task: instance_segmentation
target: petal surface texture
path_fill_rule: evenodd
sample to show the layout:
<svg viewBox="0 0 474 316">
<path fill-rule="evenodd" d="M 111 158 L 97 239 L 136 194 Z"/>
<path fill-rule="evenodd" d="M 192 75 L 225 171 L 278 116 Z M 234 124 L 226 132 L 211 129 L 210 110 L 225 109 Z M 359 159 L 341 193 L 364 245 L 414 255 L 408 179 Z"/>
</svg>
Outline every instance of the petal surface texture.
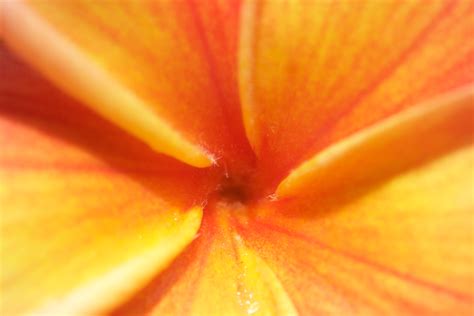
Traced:
<svg viewBox="0 0 474 316">
<path fill-rule="evenodd" d="M 474 1 L 405 1 L 167 0 L 69 1 L 5 0 L 1 5 L 0 78 L 0 315 L 75 315 L 472 315 L 474 311 L 474 40 Z"/>
<path fill-rule="evenodd" d="M 296 176 L 295 183 L 286 188 L 283 181 L 281 200 L 260 206 L 251 218 L 243 220 L 239 232 L 252 248 L 264 259 L 280 280 L 301 314 L 358 315 L 441 315 L 445 314 L 470 315 L 474 308 L 474 251 L 474 210 L 473 187 L 474 157 L 472 116 L 474 105 L 471 86 L 468 88 L 421 105 L 416 112 L 411 109 L 396 115 L 364 134 L 354 135 L 308 162 L 311 166 L 309 174 Z M 424 115 L 421 122 L 417 115 Z M 305 172 L 297 169 L 295 173 Z"/>
<path fill-rule="evenodd" d="M 200 225 L 202 208 L 196 207 L 207 191 L 202 170 L 190 167 L 152 151 L 142 144 L 61 93 L 38 75 L 15 60 L 3 47 L 0 51 L 0 67 L 2 71 L 0 110 L 0 182 L 1 268 L 1 315 L 16 315 L 31 312 L 46 315 L 100 314 L 130 296 L 158 272 L 166 268 L 172 259 L 192 241 Z"/>
<path fill-rule="evenodd" d="M 431 157 L 472 141 L 474 109 L 474 85 L 469 85 L 458 90 L 442 95 L 410 109 L 401 112 L 372 126 L 354 134 L 338 142 L 312 157 L 290 173 L 290 175 L 279 184 L 276 194 L 279 198 L 287 198 L 293 195 L 300 196 L 322 194 L 337 190 L 349 190 L 360 183 L 365 182 L 399 172 L 414 165 L 419 164 Z"/>
<path fill-rule="evenodd" d="M 472 248 L 474 243 L 473 216 L 472 178 L 465 174 L 472 174 L 474 161 L 472 147 L 468 147 L 445 156 L 431 163 L 410 171 L 376 187 L 368 193 L 352 192 L 339 197 L 328 196 L 286 207 L 262 209 L 258 216 L 242 225 L 241 234 L 262 257 L 280 280 L 299 312 L 304 315 L 324 314 L 329 315 L 444 315 L 448 314 L 471 315 L 474 307 L 474 295 L 472 285 L 474 281 L 473 265 L 474 261 Z"/>
<path fill-rule="evenodd" d="M 474 80 L 473 63 L 474 43 L 470 39 L 474 25 L 472 1 L 433 1 L 428 3 L 420 1 L 249 1 L 243 6 L 239 55 L 239 76 L 244 120 L 248 136 L 259 158 L 259 170 L 264 182 L 273 187 L 293 168 L 330 144 L 401 110 L 452 89 L 466 85 Z"/>
<path fill-rule="evenodd" d="M 118 309 L 114 315 L 269 315 L 297 315 L 296 310 L 280 282 L 266 264 L 257 253 L 246 246 L 244 240 L 238 235 L 232 222 L 234 212 L 243 212 L 242 205 L 220 203 L 212 203 L 206 207 L 202 226 L 197 240 L 166 271 L 139 293 L 127 304 Z"/>
<path fill-rule="evenodd" d="M 240 113 L 235 71 L 239 5 L 238 1 L 219 2 L 215 1 L 130 1 L 108 2 L 72 1 L 39 1 L 19 2 L 11 1 L 5 7 L 6 24 L 4 35 L 10 45 L 51 80 L 100 113 L 144 140 L 157 150 L 173 156 L 193 165 L 203 167 L 213 163 L 251 165 L 253 154 L 246 140 Z"/>
</svg>

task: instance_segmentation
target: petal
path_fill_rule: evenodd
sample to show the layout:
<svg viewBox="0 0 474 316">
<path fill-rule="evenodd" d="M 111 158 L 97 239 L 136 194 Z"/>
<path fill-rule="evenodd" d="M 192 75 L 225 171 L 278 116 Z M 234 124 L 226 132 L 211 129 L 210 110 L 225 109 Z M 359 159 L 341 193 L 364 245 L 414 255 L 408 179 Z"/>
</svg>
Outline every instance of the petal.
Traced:
<svg viewBox="0 0 474 316">
<path fill-rule="evenodd" d="M 275 186 L 292 168 L 333 142 L 406 108 L 430 98 L 474 81 L 473 63 L 474 43 L 469 40 L 474 25 L 472 1 L 435 1 L 428 3 L 421 1 L 248 1 L 243 9 L 242 28 L 239 57 L 239 77 L 244 119 L 247 132 L 261 162 L 263 181 Z"/>
<path fill-rule="evenodd" d="M 172 266 L 140 292 L 128 303 L 116 311 L 113 315 L 250 315 L 254 314 L 273 315 L 296 315 L 296 311 L 279 281 L 261 258 L 253 251 L 246 247 L 243 240 L 234 230 L 230 214 L 243 206 L 218 203 L 206 207 L 203 223 L 198 238 L 184 254 L 180 256 Z"/>
<path fill-rule="evenodd" d="M 239 9 L 239 1 L 205 2 L 143 1 L 105 2 L 75 1 L 32 1 L 27 4 L 19 2 L 6 2 L 6 24 L 4 34 L 6 41 L 30 63 L 56 84 L 106 117 L 144 140 L 157 150 L 196 166 L 208 166 L 211 160 L 222 158 L 228 164 L 230 158 L 249 163 L 253 156 L 246 140 L 240 113 L 235 75 L 236 34 Z M 206 151 L 211 151 L 215 156 L 206 155 Z"/>
<path fill-rule="evenodd" d="M 0 107 L 0 211 L 2 267 L 1 272 L 1 314 L 14 315 L 35 311 L 41 314 L 73 315 L 101 313 L 124 300 L 162 269 L 192 240 L 200 225 L 201 207 L 194 207 L 214 184 L 203 176 L 203 171 L 179 163 L 172 159 L 153 153 L 140 143 L 62 94 L 29 69 L 18 63 L 4 50 L 0 50 L 0 66 L 2 73 Z"/>
<path fill-rule="evenodd" d="M 410 315 L 471 315 L 474 307 L 474 254 L 472 250 L 474 246 L 474 209 L 472 176 L 474 161 L 474 147 L 468 146 L 454 151 L 420 167 L 412 169 L 384 183 L 376 183 L 372 187 L 360 186 L 341 194 L 316 196 L 312 199 L 288 201 L 261 208 L 253 220 L 243 224 L 239 232 L 252 243 L 254 249 L 267 261 L 293 300 L 299 312 L 303 314 Z"/>
<path fill-rule="evenodd" d="M 471 120 L 474 115 L 474 86 L 470 85 L 454 92 L 441 96 L 410 109 L 402 111 L 372 126 L 354 134 L 341 141 L 330 146 L 303 163 L 279 184 L 276 195 L 281 198 L 297 195 L 312 195 L 344 190 L 349 190 L 363 182 L 374 181 L 397 173 L 428 160 L 442 153 L 471 142 L 474 131 Z"/>
</svg>

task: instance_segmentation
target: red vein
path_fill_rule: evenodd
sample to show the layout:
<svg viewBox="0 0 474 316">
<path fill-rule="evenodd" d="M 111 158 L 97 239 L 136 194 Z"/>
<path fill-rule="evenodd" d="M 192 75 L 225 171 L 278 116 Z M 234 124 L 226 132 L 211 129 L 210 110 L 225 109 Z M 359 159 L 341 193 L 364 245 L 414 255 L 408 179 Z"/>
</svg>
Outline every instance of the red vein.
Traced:
<svg viewBox="0 0 474 316">
<path fill-rule="evenodd" d="M 407 48 L 403 51 L 401 53 L 396 60 L 395 60 L 382 70 L 376 78 L 364 89 L 357 94 L 351 101 L 347 102 L 345 107 L 331 118 L 325 124 L 311 135 L 315 135 L 307 142 L 314 145 L 307 147 L 315 149 L 314 148 L 321 139 L 321 135 L 328 135 L 331 130 L 345 117 L 353 111 L 372 93 L 397 70 L 410 55 L 417 51 L 418 48 L 422 47 L 433 30 L 443 21 L 443 17 L 449 15 L 449 12 L 453 10 L 456 3 L 454 2 L 447 2 L 446 6 L 442 8 L 415 38 Z M 325 146 L 330 141 L 326 140 L 321 143 L 316 149 L 317 150 Z"/>
<path fill-rule="evenodd" d="M 210 45 L 204 26 L 203 22 L 198 12 L 195 0 L 187 0 L 191 11 L 191 15 L 199 40 L 202 44 L 202 46 L 204 57 L 207 62 L 210 80 L 214 88 L 214 91 L 225 121 L 226 123 L 219 125 L 224 128 L 224 129 L 227 134 L 227 140 L 233 140 L 237 139 L 245 141 L 240 143 L 245 146 L 246 152 L 252 152 L 250 146 L 246 137 L 241 137 L 245 134 L 238 131 L 244 131 L 243 123 L 240 119 L 236 121 L 231 118 L 235 117 L 228 108 L 229 104 L 218 76 L 218 66 L 216 65 L 216 61 L 211 49 Z M 225 39 L 224 34 L 220 34 L 221 38 Z M 242 117 L 240 114 L 237 118 Z M 218 30 L 222 33 L 222 29 Z"/>
<path fill-rule="evenodd" d="M 376 270 L 410 283 L 430 289 L 436 292 L 439 292 L 450 296 L 458 300 L 471 302 L 473 298 L 471 295 L 459 292 L 425 280 L 417 278 L 410 274 L 401 272 L 392 268 L 385 266 L 362 257 L 340 249 L 335 248 L 323 242 L 305 234 L 289 230 L 280 226 L 261 220 L 255 219 L 255 224 L 259 224 L 268 229 L 303 241 L 319 247 L 334 254 L 338 255 L 373 268 Z"/>
</svg>

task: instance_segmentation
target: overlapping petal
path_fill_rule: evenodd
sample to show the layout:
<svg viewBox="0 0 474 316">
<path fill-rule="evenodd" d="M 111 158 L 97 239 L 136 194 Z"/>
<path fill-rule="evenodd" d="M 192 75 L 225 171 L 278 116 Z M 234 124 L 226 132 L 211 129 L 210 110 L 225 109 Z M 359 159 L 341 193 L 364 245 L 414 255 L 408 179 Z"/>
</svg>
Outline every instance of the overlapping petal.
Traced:
<svg viewBox="0 0 474 316">
<path fill-rule="evenodd" d="M 472 143 L 474 130 L 472 119 L 474 115 L 474 85 L 470 85 L 426 101 L 410 109 L 402 111 L 372 126 L 351 135 L 320 152 L 293 170 L 279 185 L 275 195 L 283 199 L 292 196 L 314 199 L 314 197 L 342 191 L 350 191 L 365 183 L 377 181 L 397 174 L 411 167 L 422 164 L 435 157 L 461 146 Z"/>
<path fill-rule="evenodd" d="M 296 315 L 296 311 L 291 301 L 279 281 L 263 260 L 252 250 L 247 247 L 242 239 L 237 233 L 232 222 L 234 213 L 245 212 L 244 205 L 221 203 L 207 205 L 198 239 L 177 260 L 170 268 L 152 282 L 128 303 L 116 311 L 114 315 L 137 315 L 141 314 L 158 315 L 254 315 Z"/>
<path fill-rule="evenodd" d="M 253 219 L 242 226 L 241 233 L 266 261 L 281 281 L 298 310 L 303 314 L 329 314 L 398 315 L 443 314 L 472 315 L 474 296 L 472 285 L 474 281 L 472 248 L 474 244 L 473 223 L 472 170 L 474 162 L 473 148 L 466 147 L 376 186 L 368 193 L 363 186 L 341 195 L 326 195 L 294 204 L 264 209 Z"/>
<path fill-rule="evenodd" d="M 155 153 L 61 93 L 36 74 L 18 62 L 2 48 L 0 58 L 2 72 L 0 108 L 0 141 L 2 145 L 0 155 L 1 288 L 2 294 L 1 313 L 11 315 L 34 311 L 45 314 L 95 314 L 107 309 L 128 297 L 168 264 L 192 240 L 200 225 L 201 215 L 200 201 L 214 185 L 204 175 L 203 170 L 192 168 Z"/>
<path fill-rule="evenodd" d="M 414 314 L 447 314 L 468 315 L 472 313 L 474 299 L 473 284 L 474 208 L 472 175 L 474 163 L 472 112 L 474 108 L 472 86 L 420 105 L 415 109 L 406 110 L 382 122 L 373 128 L 350 137 L 317 155 L 283 182 L 280 188 L 283 200 L 262 205 L 250 219 L 243 220 L 239 230 L 249 245 L 263 257 L 279 278 L 299 311 L 305 314 Z"/>
<path fill-rule="evenodd" d="M 294 167 L 329 144 L 410 106 L 473 81 L 473 42 L 469 40 L 474 25 L 472 1 L 340 1 L 248 1 L 243 10 L 241 47 L 239 55 L 240 67 L 240 85 L 246 131 L 261 161 L 259 165 L 264 181 L 274 186 Z"/>
<path fill-rule="evenodd" d="M 104 115 L 126 127 L 158 149 L 197 166 L 207 165 L 201 156 L 184 141 L 180 140 L 181 146 L 188 146 L 186 151 L 180 151 L 180 146 L 171 146 L 170 142 L 180 136 L 172 133 L 173 128 L 187 140 L 211 152 L 218 164 L 239 165 L 241 169 L 252 164 L 253 155 L 247 142 L 241 121 L 236 75 L 236 47 L 240 1 L 213 1 L 197 2 L 191 1 L 130 1 L 108 2 L 72 1 L 29 1 L 24 4 L 12 2 L 6 6 L 6 27 L 4 36 L 11 45 L 57 84 L 62 85 L 61 74 L 77 79 L 67 90 L 72 94 L 83 93 L 77 96 Z M 46 24 L 58 35 L 50 36 L 50 32 L 42 33 L 37 30 L 39 24 Z M 105 94 L 96 93 L 93 84 L 103 86 Z M 162 137 L 154 145 L 152 137 Z M 158 126 L 154 136 L 153 125 Z M 164 137 L 161 132 L 169 129 Z M 149 122 L 155 114 L 155 122 Z M 68 65 L 65 54 L 70 60 Z M 113 105 L 117 103 L 115 113 Z"/>
<path fill-rule="evenodd" d="M 208 166 L 208 150 L 224 168 L 225 180 L 220 179 L 223 170 L 197 170 L 155 153 L 63 94 L 1 49 L 0 124 L 0 183 L 2 270 L 2 311 L 8 314 L 31 311 L 43 314 L 92 314 L 107 311 L 125 302 L 115 314 L 297 314 L 443 314 L 470 315 L 474 307 L 473 194 L 472 100 L 474 42 L 467 40 L 473 27 L 473 1 L 400 2 L 396 1 L 333 2 L 247 1 L 241 10 L 240 1 L 149 1 L 98 2 L 29 1 L 2 31 L 8 44 L 57 86 L 144 140 L 137 120 L 128 125 L 127 116 L 138 108 L 158 120 L 146 123 L 165 131 L 159 150 L 198 167 Z M 296 166 L 310 157 L 278 187 L 279 202 L 238 201 L 240 193 L 228 196 L 218 190 L 230 183 L 259 194 L 262 186 L 272 189 Z M 243 129 L 235 69 L 237 61 L 246 132 L 259 159 L 257 176 L 253 178 L 254 158 Z M 187 249 L 200 225 L 205 199 L 213 191 L 197 238 Z M 36 25 L 45 30 L 43 39 L 34 38 Z M 236 52 L 239 26 L 241 32 L 239 57 Z"/>
</svg>

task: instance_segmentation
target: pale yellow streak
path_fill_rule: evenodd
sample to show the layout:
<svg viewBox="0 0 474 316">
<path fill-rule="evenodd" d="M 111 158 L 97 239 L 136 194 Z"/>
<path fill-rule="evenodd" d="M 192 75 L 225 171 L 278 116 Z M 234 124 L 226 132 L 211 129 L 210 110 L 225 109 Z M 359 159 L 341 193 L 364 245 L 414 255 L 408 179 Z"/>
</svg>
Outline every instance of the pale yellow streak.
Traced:
<svg viewBox="0 0 474 316">
<path fill-rule="evenodd" d="M 241 11 L 241 19 L 240 23 L 241 27 L 239 34 L 238 65 L 238 70 L 239 90 L 241 102 L 241 108 L 244 125 L 247 137 L 253 149 L 257 151 L 259 147 L 257 131 L 258 128 L 257 115 L 254 97 L 254 70 L 255 58 L 254 53 L 257 3 L 251 0 L 243 3 Z"/>
<path fill-rule="evenodd" d="M 231 214 L 237 217 L 244 215 L 241 219 L 245 221 L 246 206 L 240 203 L 231 203 L 221 202 L 216 205 L 216 213 L 217 217 L 216 226 L 226 232 L 223 236 L 229 243 L 227 246 L 235 250 L 237 267 L 232 271 L 235 275 L 229 274 L 228 279 L 235 277 L 235 282 L 237 291 L 236 296 L 238 308 L 231 310 L 230 308 L 226 311 L 227 315 L 266 315 L 270 316 L 277 315 L 293 316 L 298 314 L 292 301 L 278 278 L 264 260 L 259 256 L 257 252 L 245 245 L 245 241 L 242 238 L 236 231 L 231 221 Z M 226 303 L 231 306 L 231 302 Z"/>
<path fill-rule="evenodd" d="M 271 269 L 256 253 L 245 246 L 240 236 L 235 235 L 234 238 L 240 261 L 244 269 L 244 281 L 247 287 L 256 291 L 256 297 L 260 296 L 261 301 L 254 300 L 253 293 L 240 293 L 239 300 L 242 307 L 246 310 L 247 314 L 266 315 L 278 315 L 293 316 L 298 314 L 289 296 L 277 277 Z"/>
<path fill-rule="evenodd" d="M 358 169 L 371 168 L 375 158 L 379 160 L 390 155 L 397 154 L 396 149 L 403 145 L 403 140 L 422 132 L 427 135 L 448 120 L 454 120 L 464 115 L 471 116 L 474 108 L 474 85 L 468 85 L 457 90 L 416 106 L 361 131 L 333 145 L 304 162 L 290 173 L 279 185 L 276 191 L 277 198 L 283 198 L 296 195 L 304 187 L 322 187 L 333 184 L 334 180 L 350 182 Z M 426 143 L 435 142 L 438 140 L 426 138 Z M 411 148 L 416 151 L 424 148 Z M 399 160 L 405 157 L 398 157 Z M 370 153 L 369 158 L 366 153 Z"/>
<path fill-rule="evenodd" d="M 81 315 L 101 315 L 115 307 L 129 298 L 141 288 L 153 277 L 158 273 L 165 269 L 171 262 L 195 237 L 200 225 L 202 217 L 202 208 L 195 207 L 186 214 L 180 226 L 180 230 L 159 241 L 154 249 L 152 249 L 112 270 L 106 274 L 74 290 L 63 297 L 58 298 L 51 302 L 30 313 L 30 315 L 66 315 L 70 316 Z"/>
<path fill-rule="evenodd" d="M 61 89 L 147 144 L 156 151 L 166 154 L 196 167 L 207 167 L 212 165 L 214 158 L 202 148 L 191 143 L 153 112 L 150 107 L 132 91 L 128 89 L 104 70 L 70 41 L 64 37 L 39 16 L 22 1 L 12 1 L 8 0 L 1 3 L 3 19 L 3 26 L 2 35 L 7 44 L 27 62 L 39 71 Z"/>
</svg>

